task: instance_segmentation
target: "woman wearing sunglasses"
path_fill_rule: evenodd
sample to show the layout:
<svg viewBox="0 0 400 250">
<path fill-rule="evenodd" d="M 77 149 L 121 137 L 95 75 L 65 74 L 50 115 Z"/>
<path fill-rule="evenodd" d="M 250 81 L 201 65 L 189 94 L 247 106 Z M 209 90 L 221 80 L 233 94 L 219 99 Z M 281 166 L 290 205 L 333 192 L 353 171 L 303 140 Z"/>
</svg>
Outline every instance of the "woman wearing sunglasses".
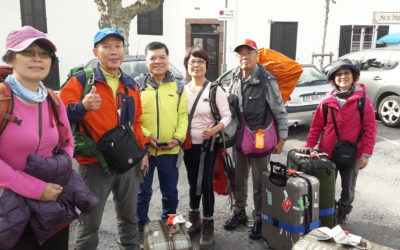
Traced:
<svg viewBox="0 0 400 250">
<path fill-rule="evenodd" d="M 22 249 L 26 250 L 49 249 L 68 249 L 69 225 L 71 220 L 77 217 L 74 207 L 63 206 L 61 201 L 70 199 L 65 194 L 77 194 L 67 192 L 69 180 L 75 179 L 72 189 L 79 187 L 84 193 L 86 186 L 82 186 L 83 180 L 75 178 L 72 168 L 73 140 L 64 106 L 58 97 L 49 93 L 42 81 L 48 74 L 55 59 L 56 46 L 43 33 L 29 26 L 25 26 L 20 29 L 12 31 L 7 36 L 6 46 L 7 50 L 2 60 L 13 70 L 13 74 L 8 75 L 2 85 L 7 90 L 11 90 L 13 109 L 4 130 L 0 129 L 0 249 Z M 77 200 L 93 205 L 96 198 L 89 194 L 88 199 Z M 56 172 L 62 168 L 63 172 Z"/>
</svg>

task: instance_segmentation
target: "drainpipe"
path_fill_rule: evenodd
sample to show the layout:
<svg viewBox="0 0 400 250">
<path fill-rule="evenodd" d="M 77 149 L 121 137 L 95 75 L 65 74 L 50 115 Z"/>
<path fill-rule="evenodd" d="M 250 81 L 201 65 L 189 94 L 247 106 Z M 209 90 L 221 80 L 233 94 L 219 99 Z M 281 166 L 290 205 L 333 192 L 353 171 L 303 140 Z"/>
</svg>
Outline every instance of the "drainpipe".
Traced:
<svg viewBox="0 0 400 250">
<path fill-rule="evenodd" d="M 226 56 L 227 51 L 226 47 L 227 39 L 227 22 L 225 19 L 224 24 L 224 41 L 223 48 L 223 60 L 221 70 L 222 71 L 220 75 L 221 75 L 227 71 Z M 228 0 L 225 0 L 225 9 L 227 9 L 228 5 Z"/>
</svg>

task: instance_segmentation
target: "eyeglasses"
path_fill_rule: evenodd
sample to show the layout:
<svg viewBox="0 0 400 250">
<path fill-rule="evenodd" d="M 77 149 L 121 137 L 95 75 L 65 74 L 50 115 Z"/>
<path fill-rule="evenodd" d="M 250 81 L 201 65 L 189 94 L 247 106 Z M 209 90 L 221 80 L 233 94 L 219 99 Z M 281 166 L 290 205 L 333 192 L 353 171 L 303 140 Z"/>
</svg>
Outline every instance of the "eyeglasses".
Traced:
<svg viewBox="0 0 400 250">
<path fill-rule="evenodd" d="M 187 64 L 191 65 L 195 65 L 195 64 L 199 65 L 203 65 L 207 62 L 204 60 L 192 60 L 187 62 L 189 63 Z"/>
<path fill-rule="evenodd" d="M 341 72 L 335 73 L 335 77 L 348 76 L 352 74 L 350 71 L 345 71 L 347 72 Z"/>
<path fill-rule="evenodd" d="M 254 50 L 249 52 L 235 53 L 237 57 L 242 57 L 249 56 L 258 52 Z"/>
<path fill-rule="evenodd" d="M 20 54 L 27 57 L 33 57 L 37 54 L 38 54 L 40 58 L 44 59 L 48 59 L 52 57 L 53 55 L 53 53 L 48 51 L 42 50 L 38 51 L 29 49 L 25 49 L 25 50 L 18 52 Z"/>
</svg>

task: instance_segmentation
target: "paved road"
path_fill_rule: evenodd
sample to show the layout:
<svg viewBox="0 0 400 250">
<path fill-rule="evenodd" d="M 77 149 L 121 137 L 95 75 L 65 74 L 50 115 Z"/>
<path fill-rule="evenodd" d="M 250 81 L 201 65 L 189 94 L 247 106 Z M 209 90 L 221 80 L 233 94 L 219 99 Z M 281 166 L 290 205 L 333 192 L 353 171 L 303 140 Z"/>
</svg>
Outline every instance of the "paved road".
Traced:
<svg viewBox="0 0 400 250">
<path fill-rule="evenodd" d="M 359 174 L 353 211 L 348 222 L 347 229 L 352 233 L 373 241 L 400 250 L 400 165 L 400 130 L 385 127 L 379 123 L 378 136 L 375 152 L 367 168 Z M 248 250 L 261 249 L 266 245 L 262 240 L 256 241 L 249 240 L 247 234 L 248 228 L 241 227 L 231 232 L 225 231 L 222 226 L 230 211 L 229 202 L 226 196 L 216 196 L 215 221 L 215 245 L 206 249 L 244 249 Z M 117 236 L 115 213 L 113 208 L 112 197 L 109 197 L 106 207 L 100 232 L 100 243 L 98 249 L 104 250 L 117 249 L 116 240 Z M 290 129 L 289 136 L 283 154 L 271 157 L 274 161 L 286 162 L 286 154 L 290 149 L 302 146 L 308 131 L 308 126 L 301 126 Z M 186 216 L 188 209 L 188 187 L 185 166 L 180 168 L 179 189 L 179 206 L 178 211 Z M 157 179 L 153 185 L 154 193 L 150 213 L 151 219 L 158 219 L 161 208 L 161 196 Z M 75 231 L 74 224 L 71 230 L 71 248 L 72 250 Z M 251 198 L 246 213 L 251 214 L 253 206 Z M 199 249 L 198 238 L 194 238 L 193 243 L 195 249 Z M 248 197 L 252 197 L 251 191 Z"/>
</svg>

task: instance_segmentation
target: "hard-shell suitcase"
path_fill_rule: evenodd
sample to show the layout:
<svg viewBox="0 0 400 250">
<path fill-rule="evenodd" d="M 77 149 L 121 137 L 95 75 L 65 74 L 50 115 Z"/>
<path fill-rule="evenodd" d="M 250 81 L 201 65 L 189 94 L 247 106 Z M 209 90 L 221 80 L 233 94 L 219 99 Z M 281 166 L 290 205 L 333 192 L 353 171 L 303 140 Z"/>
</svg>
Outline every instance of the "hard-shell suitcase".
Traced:
<svg viewBox="0 0 400 250">
<path fill-rule="evenodd" d="M 320 191 L 319 214 L 321 222 L 321 226 L 325 226 L 331 228 L 335 226 L 335 182 L 336 168 L 335 164 L 331 161 L 324 155 L 318 155 L 319 158 L 312 158 L 307 154 L 302 153 L 298 153 L 296 149 L 293 149 L 288 152 L 287 159 L 287 165 L 289 169 L 294 169 L 305 173 L 317 177 L 320 183 Z"/>
<path fill-rule="evenodd" d="M 269 247 L 277 250 L 286 249 L 291 249 L 294 243 L 298 241 L 301 237 L 313 229 L 319 226 L 318 212 L 319 202 L 319 182 L 317 178 L 306 174 L 297 174 L 295 170 L 288 171 L 286 166 L 280 163 L 274 162 L 270 162 L 271 170 L 263 173 L 262 184 L 262 236 L 267 242 Z"/>
<path fill-rule="evenodd" d="M 302 239 L 293 246 L 292 250 L 347 250 L 357 250 L 361 249 L 372 250 L 394 250 L 394 249 L 376 244 L 365 239 L 361 240 L 360 244 L 354 247 L 346 245 L 339 244 L 332 241 L 326 241 L 318 240 L 318 237 L 324 235 L 324 234 L 316 229 L 308 234 Z"/>
<path fill-rule="evenodd" d="M 161 220 L 156 221 L 152 221 L 147 224 L 144 229 L 144 250 L 187 250 L 192 249 L 192 245 L 190 237 L 187 232 L 184 223 L 174 225 L 173 227 L 167 225 L 165 221 Z"/>
</svg>

